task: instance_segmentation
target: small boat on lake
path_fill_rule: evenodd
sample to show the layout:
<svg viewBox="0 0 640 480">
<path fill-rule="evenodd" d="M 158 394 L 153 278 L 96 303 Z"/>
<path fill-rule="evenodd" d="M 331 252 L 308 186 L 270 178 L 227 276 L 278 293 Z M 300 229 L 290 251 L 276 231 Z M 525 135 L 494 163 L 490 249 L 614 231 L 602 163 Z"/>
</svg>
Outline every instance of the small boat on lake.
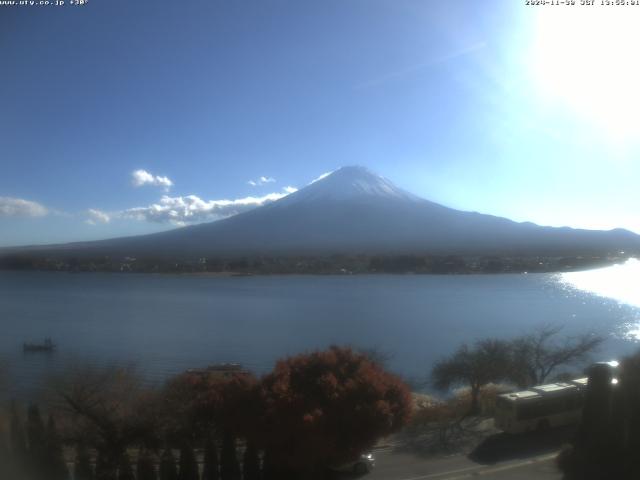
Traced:
<svg viewBox="0 0 640 480">
<path fill-rule="evenodd" d="M 45 338 L 42 343 L 33 343 L 23 342 L 23 352 L 52 352 L 56 350 L 56 346 L 50 338 Z"/>
</svg>

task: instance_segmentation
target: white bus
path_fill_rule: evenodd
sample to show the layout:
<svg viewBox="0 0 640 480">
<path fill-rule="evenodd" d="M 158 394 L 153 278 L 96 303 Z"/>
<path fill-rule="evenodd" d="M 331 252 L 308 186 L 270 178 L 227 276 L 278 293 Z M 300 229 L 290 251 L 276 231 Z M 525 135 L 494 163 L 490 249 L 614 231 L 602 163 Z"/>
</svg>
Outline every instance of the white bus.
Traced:
<svg viewBox="0 0 640 480">
<path fill-rule="evenodd" d="M 581 416 L 587 382 L 587 378 L 580 378 L 566 382 L 560 382 L 532 387 L 527 390 L 499 395 L 496 400 L 496 411 L 494 421 L 496 427 L 508 433 L 520 433 L 579 423 Z"/>
</svg>

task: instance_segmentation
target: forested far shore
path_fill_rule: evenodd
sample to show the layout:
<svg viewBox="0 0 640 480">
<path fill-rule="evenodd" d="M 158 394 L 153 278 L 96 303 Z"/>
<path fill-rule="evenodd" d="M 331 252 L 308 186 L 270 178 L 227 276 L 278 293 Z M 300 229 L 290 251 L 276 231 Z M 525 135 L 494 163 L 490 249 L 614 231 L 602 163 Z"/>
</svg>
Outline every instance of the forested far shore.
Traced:
<svg viewBox="0 0 640 480">
<path fill-rule="evenodd" d="M 464 274 L 526 273 L 546 273 L 576 271 L 603 267 L 624 262 L 635 255 L 619 252 L 586 255 L 564 256 L 472 256 L 450 255 L 412 255 L 408 254 L 388 255 L 345 255 L 339 254 L 327 256 L 248 256 L 226 257 L 174 258 L 99 256 L 42 256 L 22 254 L 11 254 L 0 257 L 0 270 L 84 272 L 162 273 L 241 275 L 308 274 Z"/>
</svg>

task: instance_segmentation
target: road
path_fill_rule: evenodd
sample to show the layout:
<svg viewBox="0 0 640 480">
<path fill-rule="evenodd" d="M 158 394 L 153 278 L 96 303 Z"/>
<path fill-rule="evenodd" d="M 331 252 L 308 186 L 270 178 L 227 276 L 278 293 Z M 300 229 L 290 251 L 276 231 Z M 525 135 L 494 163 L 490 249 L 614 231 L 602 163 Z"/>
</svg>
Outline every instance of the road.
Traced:
<svg viewBox="0 0 640 480">
<path fill-rule="evenodd" d="M 561 475 L 555 465 L 556 452 L 524 459 L 520 459 L 501 461 L 491 465 L 485 465 L 475 462 L 463 454 L 436 460 L 405 453 L 396 453 L 389 451 L 376 452 L 376 468 L 372 473 L 366 476 L 366 480 L 462 480 L 480 477 L 484 479 L 499 480 L 503 479 L 518 480 L 561 480 Z"/>
<path fill-rule="evenodd" d="M 564 428 L 519 435 L 495 434 L 486 438 L 467 455 L 462 454 L 436 458 L 432 456 L 421 453 L 419 449 L 404 448 L 400 445 L 392 446 L 375 451 L 376 467 L 364 480 L 460 480 L 480 477 L 484 479 L 537 480 L 560 480 L 562 476 L 555 465 L 555 459 L 563 444 L 568 443 L 574 434 L 572 426 Z"/>
</svg>

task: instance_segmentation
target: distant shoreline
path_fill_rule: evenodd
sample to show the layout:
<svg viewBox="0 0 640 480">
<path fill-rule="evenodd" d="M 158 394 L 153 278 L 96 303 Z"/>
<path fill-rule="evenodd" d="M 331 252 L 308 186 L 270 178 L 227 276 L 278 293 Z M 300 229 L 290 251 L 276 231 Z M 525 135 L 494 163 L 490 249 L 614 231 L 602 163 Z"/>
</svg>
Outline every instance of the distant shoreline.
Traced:
<svg viewBox="0 0 640 480">
<path fill-rule="evenodd" d="M 226 278 L 237 277 L 285 275 L 367 275 L 386 274 L 409 275 L 452 275 L 497 274 L 559 273 L 589 270 L 622 263 L 637 256 L 622 253 L 617 255 L 531 256 L 384 255 L 337 255 L 322 257 L 272 257 L 200 258 L 193 260 L 152 259 L 127 257 L 78 258 L 15 256 L 0 257 L 0 271 L 46 271 L 76 273 L 89 273 L 94 272 L 119 273 L 173 274 L 200 277 Z"/>
</svg>

